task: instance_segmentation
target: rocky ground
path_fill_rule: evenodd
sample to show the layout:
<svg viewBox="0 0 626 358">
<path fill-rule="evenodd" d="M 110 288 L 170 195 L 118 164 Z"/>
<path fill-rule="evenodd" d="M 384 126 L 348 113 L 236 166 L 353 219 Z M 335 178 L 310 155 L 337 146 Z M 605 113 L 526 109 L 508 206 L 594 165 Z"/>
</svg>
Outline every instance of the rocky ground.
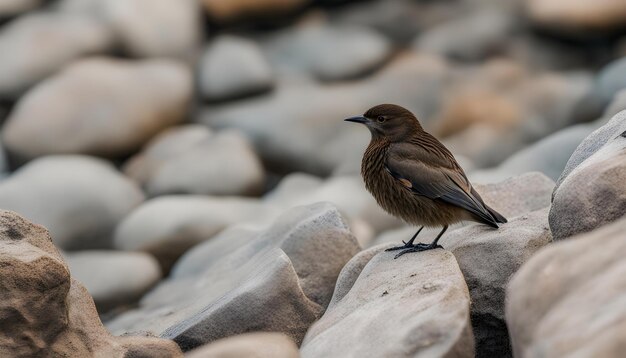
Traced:
<svg viewBox="0 0 626 358">
<path fill-rule="evenodd" d="M 0 0 L 0 357 L 320 357 L 622 357 L 626 341 L 626 21 L 624 1 L 460 0 L 438 1 L 396 0 Z M 361 127 L 343 124 L 342 119 L 388 101 L 414 110 L 426 128 L 451 148 L 484 200 L 510 220 L 499 229 L 469 223 L 454 225 L 440 242 L 446 248 L 394 258 L 385 249 L 410 237 L 415 230 L 380 209 L 361 183 L 358 164 L 370 135 Z M 439 230 L 427 229 L 420 236 L 425 243 Z"/>
</svg>

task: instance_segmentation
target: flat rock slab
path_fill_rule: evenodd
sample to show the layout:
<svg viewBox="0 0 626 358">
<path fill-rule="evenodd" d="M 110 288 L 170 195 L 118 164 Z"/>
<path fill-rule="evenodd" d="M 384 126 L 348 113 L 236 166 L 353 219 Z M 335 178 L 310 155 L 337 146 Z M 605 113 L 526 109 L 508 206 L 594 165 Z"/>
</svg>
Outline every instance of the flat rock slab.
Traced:
<svg viewBox="0 0 626 358">
<path fill-rule="evenodd" d="M 335 207 L 327 203 L 319 203 L 292 209 L 265 230 L 245 233 L 244 240 L 234 240 L 228 248 L 218 237 L 195 248 L 181 259 L 174 271 L 172 278 L 164 282 L 143 298 L 138 309 L 121 315 L 109 324 L 109 328 L 118 333 L 133 331 L 145 331 L 175 340 L 185 351 L 224 337 L 252 331 L 275 331 L 285 333 L 297 343 L 301 341 L 310 324 L 319 318 L 330 300 L 338 274 L 347 261 L 361 249 Z M 202 270 L 194 262 L 199 260 L 204 263 Z M 214 250 L 221 250 L 222 255 L 211 255 Z"/>
<path fill-rule="evenodd" d="M 549 246 L 530 259 L 512 279 L 507 291 L 506 317 L 516 357 L 593 357 L 614 358 L 623 357 L 626 346 L 626 308 L 624 292 L 626 292 L 626 218 L 612 224 Z"/>
<path fill-rule="evenodd" d="M 433 250 L 417 254 L 408 254 L 394 260 L 395 253 L 387 252 L 378 254 L 367 264 L 350 290 L 335 306 L 329 308 L 322 318 L 308 332 L 301 349 L 301 356 L 306 357 L 474 357 L 473 337 L 470 323 L 469 294 L 462 274 L 452 253 L 442 250 Z"/>
</svg>

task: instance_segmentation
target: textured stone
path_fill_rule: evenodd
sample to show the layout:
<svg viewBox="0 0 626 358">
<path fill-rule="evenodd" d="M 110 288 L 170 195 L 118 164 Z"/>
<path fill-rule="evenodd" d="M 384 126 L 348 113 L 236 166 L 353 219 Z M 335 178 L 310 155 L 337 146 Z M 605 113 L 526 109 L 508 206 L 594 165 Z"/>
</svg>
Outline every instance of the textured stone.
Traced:
<svg viewBox="0 0 626 358">
<path fill-rule="evenodd" d="M 615 223 L 549 246 L 532 257 L 511 280 L 507 292 L 506 316 L 515 355 L 521 357 L 598 357 L 617 358 L 623 356 L 626 315 L 624 300 L 624 289 L 626 285 L 626 263 L 624 259 L 626 252 L 626 220 L 622 219 Z"/>
<path fill-rule="evenodd" d="M 297 347 L 289 337 L 279 333 L 275 333 L 257 332 L 238 335 L 223 339 L 217 341 L 208 345 L 202 346 L 186 354 L 187 358 L 260 358 L 298 358 L 300 355 Z"/>
<path fill-rule="evenodd" d="M 121 220 L 143 201 L 144 197 L 138 186 L 115 170 L 111 164 L 99 159 L 83 156 L 50 156 L 35 160 L 24 166 L 8 178 L 0 182 L 0 208 L 13 210 L 46 227 L 51 231 L 56 245 L 62 248 L 67 249 L 107 248 L 112 246 L 111 238 L 114 229 Z"/>
<path fill-rule="evenodd" d="M 394 261 L 392 252 L 380 253 L 369 261 L 348 293 L 335 305 L 329 307 L 323 317 L 310 328 L 301 348 L 301 356 L 309 357 L 474 357 L 474 345 L 469 316 L 469 295 L 461 272 L 453 255 L 445 250 L 433 250 L 415 255 L 405 255 Z"/>
<path fill-rule="evenodd" d="M 77 153 L 116 157 L 126 155 L 136 150 L 160 130 L 184 120 L 192 93 L 192 78 L 187 68 L 175 62 L 167 60 L 132 61 L 100 58 L 94 58 L 75 62 L 58 74 L 40 84 L 20 99 L 3 128 L 3 142 L 10 152 L 21 159 L 29 159 L 46 154 L 61 153 Z"/>
<path fill-rule="evenodd" d="M 43 227 L 32 224 L 15 213 L 7 211 L 0 211 L 0 278 L 0 291 L 2 295 L 0 302 L 0 315 L 4 318 L 0 328 L 0 356 L 6 357 L 69 356 L 136 357 L 140 356 L 161 357 L 182 357 L 180 350 L 173 342 L 161 339 L 142 337 L 113 337 L 103 327 L 98 317 L 93 301 L 83 286 L 77 281 L 71 278 L 67 265 L 53 245 L 49 234 Z"/>
</svg>

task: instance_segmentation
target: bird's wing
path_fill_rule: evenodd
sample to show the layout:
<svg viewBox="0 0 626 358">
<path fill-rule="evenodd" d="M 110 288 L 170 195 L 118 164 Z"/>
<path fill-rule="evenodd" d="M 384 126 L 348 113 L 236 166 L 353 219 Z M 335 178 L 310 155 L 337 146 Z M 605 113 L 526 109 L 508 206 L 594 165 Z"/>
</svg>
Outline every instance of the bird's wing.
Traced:
<svg viewBox="0 0 626 358">
<path fill-rule="evenodd" d="M 403 185 L 411 190 L 414 194 L 424 196 L 433 200 L 440 200 L 464 209 L 481 219 L 487 224 L 497 227 L 496 221 L 486 208 L 481 198 L 477 195 L 463 172 L 453 159 L 446 156 L 434 155 L 421 146 L 408 143 L 392 146 L 388 152 L 386 167 L 390 174 Z"/>
</svg>

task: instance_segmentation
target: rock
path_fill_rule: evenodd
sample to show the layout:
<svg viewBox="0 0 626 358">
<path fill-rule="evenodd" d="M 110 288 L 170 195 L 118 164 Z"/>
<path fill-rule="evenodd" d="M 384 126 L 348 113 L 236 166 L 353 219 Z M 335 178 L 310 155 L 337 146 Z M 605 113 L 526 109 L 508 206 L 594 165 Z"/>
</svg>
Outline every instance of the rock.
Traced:
<svg viewBox="0 0 626 358">
<path fill-rule="evenodd" d="M 467 61 L 477 61 L 485 59 L 493 55 L 504 52 L 507 44 L 511 37 L 511 33 L 515 25 L 511 14 L 503 11 L 489 9 L 485 10 L 479 10 L 461 17 L 434 27 L 416 39 L 415 48 L 419 51 L 431 52 L 452 58 Z"/>
<path fill-rule="evenodd" d="M 41 83 L 20 100 L 3 128 L 3 141 L 9 151 L 22 159 L 29 159 L 46 154 L 59 153 L 81 153 L 112 157 L 124 156 L 133 152 L 162 129 L 182 121 L 185 116 L 192 93 L 192 80 L 189 71 L 178 63 L 167 60 L 154 60 L 137 62 L 100 58 L 94 58 L 76 62 L 57 75 Z M 47 118 L 43 123 L 40 118 Z"/>
<path fill-rule="evenodd" d="M 161 270 L 157 262 L 152 256 L 142 253 L 110 251 L 81 251 L 79 252 L 66 254 L 66 259 L 72 275 L 82 283 L 90 293 L 94 300 L 99 312 L 105 312 L 120 305 L 131 304 L 135 302 L 149 289 L 161 279 Z"/>
<path fill-rule="evenodd" d="M 270 332 L 259 332 L 243 334 L 219 340 L 208 345 L 202 346 L 186 354 L 187 358 L 219 358 L 234 357 L 265 358 L 298 358 L 300 355 L 297 347 L 291 339 L 283 334 Z"/>
<path fill-rule="evenodd" d="M 0 18 L 5 18 L 14 16 L 25 12 L 33 9 L 41 5 L 42 0 L 0 0 Z"/>
<path fill-rule="evenodd" d="M 143 201 L 144 197 L 138 186 L 115 170 L 112 165 L 102 160 L 83 156 L 50 156 L 35 160 L 21 168 L 8 178 L 0 182 L 0 207 L 15 211 L 35 222 L 46 226 L 52 233 L 55 244 L 64 249 L 106 248 L 111 246 L 111 236 L 116 225 L 129 213 Z"/>
<path fill-rule="evenodd" d="M 625 125 L 626 110 L 613 118 L 610 122 L 593 133 L 583 142 L 572 156 L 574 160 L 585 155 L 604 141 L 605 143 L 593 154 L 579 164 L 560 181 L 560 185 L 554 191 L 552 207 L 550 213 L 550 227 L 556 240 L 563 239 L 580 233 L 587 232 L 613 221 L 623 216 L 626 209 L 626 151 L 626 130 L 622 130 Z M 616 127 L 622 127 L 615 132 Z M 611 133 L 609 137 L 604 136 Z"/>
<path fill-rule="evenodd" d="M 502 357 L 511 356 L 509 338 L 505 321 L 505 293 L 507 284 L 510 278 L 533 254 L 551 241 L 551 235 L 548 223 L 548 207 L 516 217 L 508 217 L 509 222 L 494 230 L 484 225 L 472 225 L 455 230 L 442 237 L 440 244 L 454 254 L 468 286 L 472 303 L 471 310 L 471 317 L 476 346 L 477 357 Z"/>
<path fill-rule="evenodd" d="M 233 104 L 215 105 L 204 109 L 196 120 L 215 128 L 234 127 L 243 131 L 253 141 L 256 151 L 270 170 L 281 173 L 303 171 L 325 177 L 347 159 L 360 158 L 369 140 L 369 134 L 365 129 L 342 122 L 343 118 L 363 112 L 373 105 L 383 102 L 405 104 L 410 109 L 426 118 L 430 118 L 437 108 L 441 90 L 448 72 L 445 64 L 438 58 L 408 54 L 400 57 L 377 75 L 367 80 L 348 84 L 322 85 L 294 80 L 283 82 L 268 96 L 239 101 Z M 409 77 L 421 79 L 408 83 L 404 80 Z M 399 81 L 405 85 L 398 86 Z"/>
<path fill-rule="evenodd" d="M 254 1 L 244 0 L 201 0 L 211 20 L 218 23 L 227 23 L 239 20 L 260 17 L 267 17 L 292 12 L 302 7 L 310 2 L 310 0 L 258 0 Z"/>
<path fill-rule="evenodd" d="M 626 10 L 622 1 L 618 0 L 604 0 L 592 2 L 582 2 L 574 0 L 555 0 L 551 1 L 533 0 L 525 0 L 526 11 L 531 20 L 540 25 L 551 28 L 563 31 L 573 30 L 582 31 L 588 30 L 603 31 L 615 31 L 621 29 L 626 19 Z"/>
<path fill-rule="evenodd" d="M 563 242 L 555 243 L 542 250 L 530 259 L 511 280 L 507 292 L 506 316 L 515 355 L 521 357 L 558 357 L 573 356 L 617 358 L 623 356 L 624 338 L 624 324 L 626 317 L 623 292 L 626 267 L 623 257 L 626 253 L 626 241 L 623 236 L 626 229 L 626 220 L 622 219 L 615 223 L 585 234 L 578 235 Z"/>
<path fill-rule="evenodd" d="M 150 196 L 179 193 L 213 195 L 254 195 L 262 192 L 266 176 L 262 164 L 246 138 L 237 131 L 229 130 L 212 135 L 207 130 L 203 133 L 196 126 L 174 128 L 165 132 L 149 142 L 144 151 L 131 159 L 125 167 L 126 174 L 141 183 Z"/>
<path fill-rule="evenodd" d="M 394 253 L 388 252 L 380 253 L 369 261 L 348 293 L 335 305 L 329 307 L 323 317 L 310 328 L 301 347 L 301 357 L 411 357 L 426 356 L 474 357 L 473 337 L 469 319 L 469 295 L 461 272 L 452 253 L 442 250 L 433 250 L 416 255 L 405 255 L 393 261 Z"/>
<path fill-rule="evenodd" d="M 0 325 L 0 355 L 8 357 L 53 356 L 79 356 L 126 357 L 133 356 L 182 357 L 180 350 L 173 342 L 161 339 L 142 337 L 112 337 L 101 324 L 91 297 L 79 282 L 71 278 L 68 268 L 57 250 L 53 245 L 49 233 L 42 227 L 31 223 L 15 213 L 7 211 L 0 211 L 0 277 L 12 279 L 0 279 L 0 290 L 3 294 L 3 299 L 0 303 L 0 313 L 10 324 Z"/>
<path fill-rule="evenodd" d="M 369 72 L 378 67 L 389 57 L 391 50 L 389 42 L 381 35 L 364 27 L 341 27 L 321 24 L 323 25 L 307 26 L 287 31 L 279 35 L 267 44 L 267 53 L 271 60 L 279 67 L 285 67 L 292 70 L 308 72 L 322 80 L 328 81 L 354 78 Z"/>
<path fill-rule="evenodd" d="M 9 167 L 4 148 L 3 147 L 1 141 L 0 144 L 0 176 L 4 175 L 2 174 L 8 171 Z"/>
<path fill-rule="evenodd" d="M 199 64 L 199 85 L 203 99 L 211 101 L 217 101 L 243 97 L 268 91 L 273 88 L 274 84 L 273 72 L 260 49 L 255 42 L 239 37 L 227 35 L 220 35 L 205 49 Z"/>
<path fill-rule="evenodd" d="M 612 118 L 620 112 L 626 110 L 626 89 L 623 89 L 616 93 L 613 99 L 606 109 L 603 118 Z"/>
<path fill-rule="evenodd" d="M 392 216 L 379 207 L 375 200 L 366 190 L 360 175 L 352 176 L 340 176 L 332 177 L 324 181 L 316 177 L 302 173 L 295 173 L 284 178 L 275 189 L 264 197 L 264 202 L 286 209 L 296 206 L 311 204 L 321 201 L 333 202 L 348 219 L 360 219 L 371 226 L 375 233 L 397 227 L 401 224 L 400 220 Z"/>
<path fill-rule="evenodd" d="M 148 252 L 156 257 L 166 273 L 177 258 L 192 246 L 209 239 L 227 227 L 236 223 L 257 220 L 269 220 L 276 216 L 276 211 L 256 199 L 234 198 L 220 198 L 188 195 L 180 196 L 165 196 L 150 200 L 146 202 L 131 213 L 117 226 L 114 236 L 114 245 L 117 249 Z"/>
<path fill-rule="evenodd" d="M 110 49 L 112 44 L 112 35 L 108 28 L 100 23 L 91 19 L 72 15 L 56 13 L 39 13 L 22 16 L 6 25 L 0 33 L 0 98 L 14 100 L 32 86 L 56 72 L 66 65 L 84 56 L 104 52 Z M 41 117 L 37 117 L 38 124 Z"/>
<path fill-rule="evenodd" d="M 582 99 L 577 108 L 582 113 L 577 116 L 578 121 L 585 121 L 594 120 L 600 117 L 618 92 L 626 88 L 626 56 L 617 59 L 604 66 L 596 77 L 593 88 L 589 90 L 587 96 Z"/>
<path fill-rule="evenodd" d="M 314 205 L 293 209 L 285 214 L 266 230 L 254 233 L 243 243 L 236 242 L 222 254 L 203 260 L 204 268 L 199 272 L 177 268 L 173 277 L 163 282 L 141 300 L 139 309 L 123 314 L 110 322 L 109 328 L 116 332 L 147 330 L 160 336 L 174 339 L 185 351 L 224 337 L 252 331 L 273 331 L 285 333 L 297 343 L 301 342 L 308 326 L 321 315 L 324 308 L 330 300 L 337 277 L 341 269 L 350 258 L 359 251 L 359 246 L 336 209 L 329 204 L 319 203 Z M 192 253 L 204 246 L 215 246 L 218 250 L 227 248 L 218 237 L 199 246 L 183 257 L 176 266 L 197 266 L 186 261 L 193 259 Z"/>
<path fill-rule="evenodd" d="M 569 158 L 581 141 L 595 129 L 597 128 L 598 124 L 592 123 L 590 124 L 582 124 L 568 127 L 548 136 L 529 146 L 519 151 L 495 168 L 470 172 L 469 177 L 473 182 L 486 183 L 491 183 L 500 181 L 509 177 L 533 171 L 537 171 L 541 172 L 553 180 L 557 180 L 561 174 Z"/>
</svg>

